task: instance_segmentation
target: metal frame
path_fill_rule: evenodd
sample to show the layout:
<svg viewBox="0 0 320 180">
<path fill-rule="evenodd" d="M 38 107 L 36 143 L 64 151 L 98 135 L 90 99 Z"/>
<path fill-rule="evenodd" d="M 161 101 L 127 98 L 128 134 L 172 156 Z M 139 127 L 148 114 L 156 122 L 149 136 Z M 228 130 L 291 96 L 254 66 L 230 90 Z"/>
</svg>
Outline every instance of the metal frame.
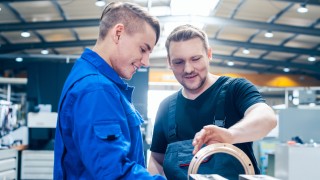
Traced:
<svg viewBox="0 0 320 180">
<path fill-rule="evenodd" d="M 218 144 L 213 144 L 206 146 L 198 151 L 191 161 L 191 162 L 188 169 L 188 180 L 189 180 L 190 173 L 191 174 L 196 174 L 202 161 L 206 158 L 213 154 L 218 153 L 225 153 L 233 156 L 238 160 L 239 160 L 243 167 L 245 171 L 245 174 L 252 175 L 256 174 L 255 173 L 252 163 L 248 157 L 242 150 L 231 144 L 225 143 L 216 143 Z"/>
</svg>

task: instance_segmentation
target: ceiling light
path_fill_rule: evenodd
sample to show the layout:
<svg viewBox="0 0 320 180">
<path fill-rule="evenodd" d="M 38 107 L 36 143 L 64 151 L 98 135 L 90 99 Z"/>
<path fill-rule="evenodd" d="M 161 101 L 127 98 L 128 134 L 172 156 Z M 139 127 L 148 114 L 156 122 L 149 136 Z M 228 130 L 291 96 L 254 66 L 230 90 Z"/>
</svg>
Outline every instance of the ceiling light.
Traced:
<svg viewBox="0 0 320 180">
<path fill-rule="evenodd" d="M 31 36 L 31 34 L 27 31 L 25 31 L 21 33 L 21 36 L 26 38 Z"/>
<path fill-rule="evenodd" d="M 316 61 L 316 58 L 313 56 L 309 56 L 308 59 L 308 61 L 312 62 Z"/>
<path fill-rule="evenodd" d="M 272 38 L 274 36 L 272 32 L 270 31 L 268 31 L 263 35 L 267 38 Z"/>
<path fill-rule="evenodd" d="M 153 6 L 155 7 L 151 7 L 149 12 L 150 12 L 151 15 L 156 16 L 167 16 L 171 15 L 171 8 L 168 6 Z"/>
<path fill-rule="evenodd" d="M 297 10 L 298 13 L 307 13 L 308 11 L 308 7 L 307 9 L 306 4 L 301 4 L 299 8 Z"/>
<path fill-rule="evenodd" d="M 250 50 L 249 50 L 245 48 L 246 49 L 243 49 L 242 53 L 245 54 L 250 54 Z"/>
<path fill-rule="evenodd" d="M 106 5 L 106 2 L 103 0 L 97 0 L 95 3 L 96 6 L 101 7 L 102 7 Z"/>
<path fill-rule="evenodd" d="M 204 23 L 198 22 L 183 22 L 178 21 L 174 22 L 167 22 L 163 24 L 164 27 L 162 32 L 163 36 L 167 37 L 177 26 L 186 24 L 190 24 L 200 29 L 203 29 L 204 25 Z"/>
<path fill-rule="evenodd" d="M 228 62 L 227 63 L 228 66 L 233 66 L 234 64 L 234 62 L 230 61 Z"/>
<path fill-rule="evenodd" d="M 290 69 L 288 68 L 284 68 L 283 71 L 286 72 L 290 72 Z"/>
<path fill-rule="evenodd" d="M 220 0 L 187 0 L 189 1 L 183 0 L 171 0 L 170 6 L 171 8 L 171 15 L 193 15 L 208 16 L 213 9 L 218 5 L 219 1 Z"/>
<path fill-rule="evenodd" d="M 16 62 L 22 62 L 23 60 L 23 58 L 22 57 L 18 57 L 14 60 L 16 60 Z"/>
<path fill-rule="evenodd" d="M 49 54 L 49 51 L 47 49 L 43 49 L 42 51 L 41 49 L 41 54 L 45 54 L 43 55 Z"/>
</svg>

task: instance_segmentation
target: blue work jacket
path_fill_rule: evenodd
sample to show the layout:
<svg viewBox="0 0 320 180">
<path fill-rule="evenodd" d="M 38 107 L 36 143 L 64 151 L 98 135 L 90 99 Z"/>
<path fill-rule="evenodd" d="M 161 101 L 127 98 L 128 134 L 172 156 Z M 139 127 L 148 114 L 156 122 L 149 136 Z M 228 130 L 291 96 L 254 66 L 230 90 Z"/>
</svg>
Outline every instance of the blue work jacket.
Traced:
<svg viewBox="0 0 320 180">
<path fill-rule="evenodd" d="M 142 118 L 132 105 L 131 98 L 133 87 L 128 86 L 110 66 L 96 53 L 87 48 L 76 62 L 65 83 L 59 103 L 54 152 L 54 179 L 74 179 L 78 180 L 83 179 L 93 179 L 97 180 L 104 179 L 165 179 L 160 176 L 151 176 L 145 168 L 143 151 L 142 136 L 140 130 L 140 126 L 143 122 Z"/>
</svg>

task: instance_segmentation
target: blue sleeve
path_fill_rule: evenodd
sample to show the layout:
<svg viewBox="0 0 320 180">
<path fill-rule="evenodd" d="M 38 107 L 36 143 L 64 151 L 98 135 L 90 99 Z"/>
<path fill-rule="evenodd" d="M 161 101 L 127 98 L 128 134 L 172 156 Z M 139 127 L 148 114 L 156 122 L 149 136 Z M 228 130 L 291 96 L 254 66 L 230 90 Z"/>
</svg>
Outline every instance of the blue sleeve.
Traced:
<svg viewBox="0 0 320 180">
<path fill-rule="evenodd" d="M 85 93 L 82 97 L 78 97 L 74 103 L 74 122 L 73 137 L 75 145 L 79 151 L 82 161 L 87 169 L 95 179 L 165 179 L 161 176 L 151 176 L 147 171 L 144 166 L 132 159 L 132 152 L 129 150 L 132 145 L 132 135 L 129 131 L 128 120 L 120 99 L 119 95 L 107 91 L 102 89 L 98 89 L 91 92 Z"/>
</svg>

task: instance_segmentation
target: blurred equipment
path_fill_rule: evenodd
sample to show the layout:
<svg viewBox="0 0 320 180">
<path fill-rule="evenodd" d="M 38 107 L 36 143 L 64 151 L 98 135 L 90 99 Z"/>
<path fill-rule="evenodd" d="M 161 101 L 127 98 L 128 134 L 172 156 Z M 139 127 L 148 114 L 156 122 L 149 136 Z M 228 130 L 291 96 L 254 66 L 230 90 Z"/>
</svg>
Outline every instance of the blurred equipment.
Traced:
<svg viewBox="0 0 320 180">
<path fill-rule="evenodd" d="M 35 113 L 29 112 L 28 115 L 29 140 L 29 149 L 32 150 L 53 150 L 54 144 L 55 133 L 55 129 L 57 121 L 58 114 L 55 112 L 41 112 Z"/>
<path fill-rule="evenodd" d="M 21 179 L 26 180 L 38 180 L 36 179 L 43 180 L 51 180 L 53 177 L 54 155 L 54 151 L 50 151 L 40 150 L 42 151 L 36 150 L 38 151 L 30 150 L 23 150 L 21 154 Z"/>
<path fill-rule="evenodd" d="M 11 180 L 16 179 L 14 180 L 18 179 L 18 151 L 14 149 L 7 149 L 5 150 L 0 150 L 0 179 L 3 180 L 9 179 Z"/>
<path fill-rule="evenodd" d="M 295 142 L 300 144 L 304 144 L 304 143 L 300 137 L 298 136 L 294 137 L 292 137 L 292 141 L 296 141 Z"/>
<path fill-rule="evenodd" d="M 227 179 L 219 175 L 215 174 L 207 174 L 209 175 L 205 174 L 190 174 L 191 179 L 198 180 L 227 180 Z"/>
<path fill-rule="evenodd" d="M 18 121 L 18 117 L 21 112 L 21 106 L 17 104 L 12 104 L 12 102 L 1 100 L 0 101 L 0 149 L 5 149 L 24 144 L 24 145 L 28 144 L 27 137 L 28 136 L 26 128 L 22 123 L 21 117 L 20 116 Z"/>
<path fill-rule="evenodd" d="M 0 103 L 0 118 L 1 132 L 1 136 L 3 136 L 7 134 L 11 131 L 12 131 L 15 125 L 16 125 L 17 119 L 16 113 L 17 109 L 16 106 L 12 105 L 12 103 L 10 102 L 1 100 Z"/>
<path fill-rule="evenodd" d="M 239 180 L 281 180 L 270 176 L 264 175 L 239 175 Z"/>
<path fill-rule="evenodd" d="M 302 141 L 307 142 L 311 140 L 312 139 L 315 143 L 320 143 L 320 110 L 318 109 L 303 109 L 293 108 L 290 108 L 286 109 L 280 110 L 279 115 L 279 138 L 280 142 L 286 142 L 294 137 L 298 136 L 301 140 Z"/>
<path fill-rule="evenodd" d="M 304 145 L 299 144 L 291 145 L 284 144 L 280 144 L 276 146 L 275 157 L 275 177 L 284 180 L 300 180 L 304 179 L 309 180 L 313 180 L 320 179 L 320 173 L 319 169 L 320 165 L 320 146 L 313 144 L 302 144 Z"/>
<path fill-rule="evenodd" d="M 316 103 L 317 96 L 316 95 L 316 91 L 314 90 L 300 90 L 299 93 L 299 104 L 305 104 Z"/>
</svg>

